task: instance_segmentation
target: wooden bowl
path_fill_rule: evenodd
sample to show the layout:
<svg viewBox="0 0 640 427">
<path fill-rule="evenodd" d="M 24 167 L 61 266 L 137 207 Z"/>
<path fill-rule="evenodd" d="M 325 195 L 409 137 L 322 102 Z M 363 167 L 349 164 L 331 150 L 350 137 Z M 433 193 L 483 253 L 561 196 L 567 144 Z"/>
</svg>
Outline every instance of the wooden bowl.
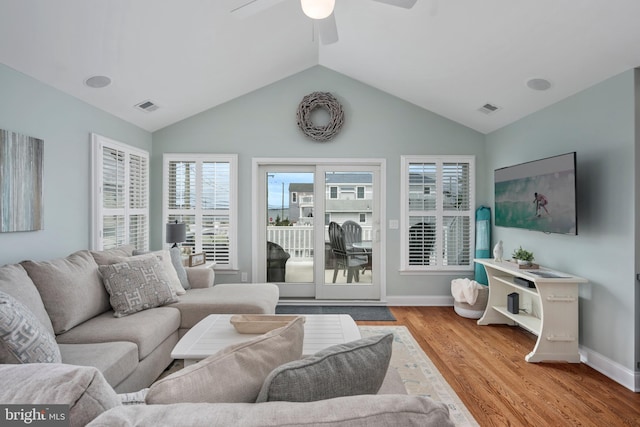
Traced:
<svg viewBox="0 0 640 427">
<path fill-rule="evenodd" d="M 278 328 L 286 326 L 287 324 L 296 319 L 301 317 L 304 324 L 304 316 L 290 315 L 259 315 L 235 315 L 231 316 L 230 321 L 238 333 L 245 334 L 262 334 Z"/>
</svg>

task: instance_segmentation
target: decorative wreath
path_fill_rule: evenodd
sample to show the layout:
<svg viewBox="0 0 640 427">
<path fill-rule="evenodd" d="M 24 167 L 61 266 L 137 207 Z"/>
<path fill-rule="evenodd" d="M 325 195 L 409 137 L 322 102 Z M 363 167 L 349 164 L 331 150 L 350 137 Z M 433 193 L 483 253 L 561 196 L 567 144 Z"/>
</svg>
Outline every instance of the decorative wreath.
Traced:
<svg viewBox="0 0 640 427">
<path fill-rule="evenodd" d="M 297 124 L 304 134 L 316 141 L 323 142 L 331 140 L 341 129 L 344 123 L 344 113 L 341 105 L 331 93 L 325 92 L 313 92 L 303 98 L 298 107 L 297 114 Z M 329 123 L 325 126 L 315 126 L 311 119 L 311 114 L 317 108 L 322 108 L 328 111 L 330 115 Z"/>
</svg>

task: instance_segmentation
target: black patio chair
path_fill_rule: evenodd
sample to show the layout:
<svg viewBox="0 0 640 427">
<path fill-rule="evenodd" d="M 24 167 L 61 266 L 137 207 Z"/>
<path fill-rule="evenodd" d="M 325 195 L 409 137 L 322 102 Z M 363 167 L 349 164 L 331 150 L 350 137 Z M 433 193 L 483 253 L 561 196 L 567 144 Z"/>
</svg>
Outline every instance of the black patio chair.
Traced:
<svg viewBox="0 0 640 427">
<path fill-rule="evenodd" d="M 328 230 L 332 252 L 335 258 L 333 281 L 334 284 L 336 281 L 338 270 L 343 269 L 347 270 L 347 283 L 350 283 L 354 280 L 359 283 L 359 270 L 367 263 L 367 259 L 362 257 L 361 253 L 354 253 L 348 250 L 345 241 L 345 235 L 344 231 L 340 225 L 334 222 L 330 222 Z"/>
<path fill-rule="evenodd" d="M 286 263 L 290 256 L 279 244 L 267 241 L 267 282 L 285 282 L 286 272 Z"/>
<path fill-rule="evenodd" d="M 363 273 L 367 268 L 371 269 L 371 254 L 370 250 L 355 247 L 354 244 L 362 243 L 362 227 L 356 221 L 348 220 L 342 224 L 342 228 L 344 231 L 346 248 L 348 252 L 355 256 L 359 255 L 362 259 L 367 261 L 365 265 L 362 268 Z"/>
</svg>

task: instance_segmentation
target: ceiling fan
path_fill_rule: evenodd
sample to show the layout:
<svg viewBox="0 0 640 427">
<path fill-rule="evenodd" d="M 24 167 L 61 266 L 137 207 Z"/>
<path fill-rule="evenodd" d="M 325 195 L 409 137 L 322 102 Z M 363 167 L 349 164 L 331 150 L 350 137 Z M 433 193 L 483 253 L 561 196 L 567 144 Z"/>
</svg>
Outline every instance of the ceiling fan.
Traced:
<svg viewBox="0 0 640 427">
<path fill-rule="evenodd" d="M 334 13 L 335 0 L 300 0 L 303 12 L 317 24 L 321 43 L 326 45 L 334 43 L 338 41 L 338 33 Z M 245 17 L 266 9 L 284 0 L 241 0 L 236 7 L 231 10 L 231 13 L 240 17 Z M 383 3 L 407 9 L 413 8 L 417 0 L 372 0 Z"/>
</svg>

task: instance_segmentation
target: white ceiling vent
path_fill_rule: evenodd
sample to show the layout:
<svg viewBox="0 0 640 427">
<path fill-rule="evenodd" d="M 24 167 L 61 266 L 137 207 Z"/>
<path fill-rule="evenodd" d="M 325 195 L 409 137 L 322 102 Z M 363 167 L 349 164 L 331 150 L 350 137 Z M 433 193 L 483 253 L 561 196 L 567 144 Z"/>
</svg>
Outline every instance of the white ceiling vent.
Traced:
<svg viewBox="0 0 640 427">
<path fill-rule="evenodd" d="M 147 100 L 135 105 L 135 108 L 139 109 L 146 112 L 151 112 L 156 111 L 159 107 L 151 101 Z"/>
<path fill-rule="evenodd" d="M 477 110 L 483 113 L 488 115 L 494 113 L 500 109 L 502 108 L 489 103 L 485 104 Z"/>
</svg>

